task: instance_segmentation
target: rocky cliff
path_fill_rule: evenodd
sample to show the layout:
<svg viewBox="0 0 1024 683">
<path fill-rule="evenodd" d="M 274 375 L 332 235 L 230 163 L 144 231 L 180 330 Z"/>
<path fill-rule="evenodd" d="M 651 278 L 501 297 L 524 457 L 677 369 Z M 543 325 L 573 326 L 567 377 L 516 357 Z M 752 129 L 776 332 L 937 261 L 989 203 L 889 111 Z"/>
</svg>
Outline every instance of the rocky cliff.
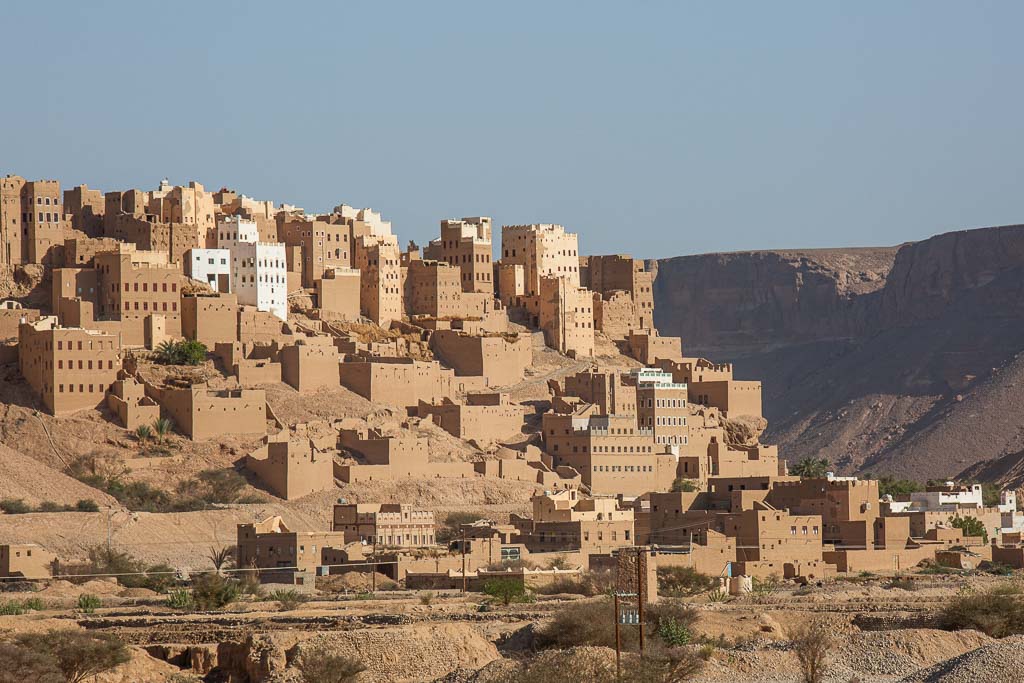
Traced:
<svg viewBox="0 0 1024 683">
<path fill-rule="evenodd" d="M 686 352 L 735 361 L 738 377 L 764 380 L 765 411 L 771 425 L 765 438 L 779 442 L 791 460 L 810 455 L 828 456 L 841 470 L 884 472 L 920 478 L 951 476 L 972 465 L 1024 450 L 1024 361 L 1017 356 L 1024 347 L 1024 225 L 954 232 L 894 248 L 757 252 L 676 257 L 658 262 L 655 286 L 656 322 L 665 334 L 682 335 Z"/>
</svg>

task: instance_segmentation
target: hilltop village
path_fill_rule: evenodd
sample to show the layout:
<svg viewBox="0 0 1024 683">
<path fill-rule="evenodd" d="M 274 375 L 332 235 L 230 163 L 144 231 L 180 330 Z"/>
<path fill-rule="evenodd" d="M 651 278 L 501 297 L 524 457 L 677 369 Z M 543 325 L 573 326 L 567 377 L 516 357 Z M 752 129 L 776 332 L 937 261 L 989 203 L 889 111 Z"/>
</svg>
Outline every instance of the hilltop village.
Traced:
<svg viewBox="0 0 1024 683">
<path fill-rule="evenodd" d="M 300 529 L 283 513 L 237 525 L 235 566 L 258 572 L 262 581 L 304 586 L 319 576 L 373 568 L 408 588 L 477 586 L 495 572 L 541 583 L 563 572 L 606 566 L 625 549 L 646 548 L 657 567 L 686 566 L 715 577 L 779 577 L 807 580 L 857 572 L 898 571 L 937 561 L 958 566 L 981 558 L 1022 568 L 1024 522 L 1012 490 L 986 502 L 980 486 L 943 481 L 904 496 L 881 496 L 878 481 L 835 476 L 820 467 L 791 474 L 776 447 L 758 441 L 764 429 L 760 382 L 735 379 L 733 366 L 685 355 L 682 339 L 659 335 L 653 324 L 653 273 L 628 255 L 581 255 L 578 235 L 552 223 L 502 226 L 499 241 L 487 216 L 441 220 L 436 240 L 402 247 L 389 222 L 375 211 L 340 205 L 323 215 L 193 183 L 104 192 L 7 175 L 0 186 L 0 262 L 16 280 L 34 272 L 33 297 L 16 295 L 0 303 L 0 357 L 42 414 L 115 424 L 122 443 L 140 444 L 125 476 L 140 476 L 167 454 L 166 440 L 221 445 L 239 456 L 231 470 L 270 500 L 291 501 L 338 492 L 323 529 Z M 517 482 L 520 511 L 461 524 L 440 540 L 441 514 L 413 499 L 345 500 L 346 486 L 406 481 Z M 0 537 L 0 576 L 38 580 L 60 576 L 62 566 L 80 559 L 31 539 L 30 529 L 16 542 Z M 116 496 L 105 503 L 112 511 L 124 506 Z M 71 475 L 77 463 L 61 459 Z"/>
</svg>

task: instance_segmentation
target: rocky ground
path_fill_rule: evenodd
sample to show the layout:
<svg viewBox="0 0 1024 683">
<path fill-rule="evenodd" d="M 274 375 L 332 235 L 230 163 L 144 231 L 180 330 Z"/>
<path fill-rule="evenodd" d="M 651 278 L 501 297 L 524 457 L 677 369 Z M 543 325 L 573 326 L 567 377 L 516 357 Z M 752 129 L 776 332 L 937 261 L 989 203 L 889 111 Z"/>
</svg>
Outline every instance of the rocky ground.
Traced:
<svg viewBox="0 0 1024 683">
<path fill-rule="evenodd" d="M 133 647 L 132 661 L 96 681 L 170 681 L 173 675 L 239 683 L 282 683 L 300 681 L 292 665 L 302 653 L 327 650 L 360 660 L 367 669 L 356 678 L 360 683 L 494 681 L 517 662 L 537 658 L 535 632 L 555 614 L 580 600 L 603 600 L 569 595 L 539 596 L 535 602 L 505 606 L 487 603 L 483 595 L 450 591 L 422 598 L 423 594 L 395 591 L 378 593 L 375 597 L 356 593 L 319 594 L 289 610 L 267 596 L 247 598 L 220 611 L 199 613 L 168 608 L 163 597 L 144 589 L 123 589 L 109 581 L 95 580 L 80 586 L 57 580 L 31 593 L 6 592 L 0 599 L 38 598 L 44 609 L 19 616 L 0 616 L 0 629 L 12 633 L 61 627 L 113 634 Z M 940 630 L 936 617 L 942 605 L 963 589 L 982 590 L 1007 579 L 940 575 L 917 577 L 918 589 L 888 588 L 885 578 L 839 581 L 803 588 L 787 584 L 771 595 L 738 597 L 728 602 L 713 602 L 705 595 L 684 599 L 698 614 L 691 638 L 702 645 L 703 668 L 691 680 L 712 683 L 798 683 L 801 679 L 791 640 L 794 626 L 813 619 L 826 623 L 833 640 L 823 679 L 829 683 L 942 683 L 1024 681 L 1024 641 L 1017 635 L 999 641 L 976 631 Z M 614 651 L 601 647 L 543 653 L 545 658 L 576 658 L 591 665 L 595 660 L 614 663 Z M 75 608 L 82 592 L 101 597 L 102 605 L 89 614 Z"/>
</svg>

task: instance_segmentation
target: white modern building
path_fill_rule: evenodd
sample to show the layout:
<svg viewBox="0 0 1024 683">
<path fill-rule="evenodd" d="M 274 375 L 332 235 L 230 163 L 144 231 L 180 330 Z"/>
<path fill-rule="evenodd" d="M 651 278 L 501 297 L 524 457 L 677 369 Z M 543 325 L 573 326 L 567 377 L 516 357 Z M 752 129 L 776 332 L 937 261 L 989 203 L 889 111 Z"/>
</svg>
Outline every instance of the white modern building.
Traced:
<svg viewBox="0 0 1024 683">
<path fill-rule="evenodd" d="M 228 249 L 220 249 L 194 248 L 187 251 L 184 258 L 185 273 L 192 279 L 206 283 L 216 292 L 231 292 L 231 273 L 232 269 L 231 254 Z"/>
<path fill-rule="evenodd" d="M 258 310 L 270 312 L 283 320 L 287 320 L 287 274 L 285 244 L 260 242 L 256 222 L 235 216 L 224 219 L 218 224 L 217 231 L 218 251 L 225 250 L 230 253 L 231 277 L 232 290 L 237 296 L 239 304 L 256 306 Z"/>
</svg>

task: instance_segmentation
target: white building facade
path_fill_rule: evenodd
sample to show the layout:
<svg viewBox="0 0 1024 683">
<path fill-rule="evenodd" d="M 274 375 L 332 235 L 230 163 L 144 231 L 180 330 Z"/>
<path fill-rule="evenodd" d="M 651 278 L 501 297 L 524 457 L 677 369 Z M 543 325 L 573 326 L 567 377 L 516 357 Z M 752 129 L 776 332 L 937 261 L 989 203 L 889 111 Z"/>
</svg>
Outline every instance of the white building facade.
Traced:
<svg viewBox="0 0 1024 683">
<path fill-rule="evenodd" d="M 220 249 L 192 248 L 186 254 L 184 260 L 185 273 L 192 279 L 206 283 L 215 291 L 225 293 L 231 291 L 231 277 L 232 269 L 231 254 L 228 249 Z"/>
<path fill-rule="evenodd" d="M 230 253 L 232 291 L 237 295 L 239 304 L 256 306 L 258 310 L 270 312 L 283 320 L 287 320 L 287 274 L 285 244 L 260 242 L 256 222 L 237 217 L 229 217 L 219 223 L 217 229 L 218 251 L 225 250 Z"/>
</svg>

